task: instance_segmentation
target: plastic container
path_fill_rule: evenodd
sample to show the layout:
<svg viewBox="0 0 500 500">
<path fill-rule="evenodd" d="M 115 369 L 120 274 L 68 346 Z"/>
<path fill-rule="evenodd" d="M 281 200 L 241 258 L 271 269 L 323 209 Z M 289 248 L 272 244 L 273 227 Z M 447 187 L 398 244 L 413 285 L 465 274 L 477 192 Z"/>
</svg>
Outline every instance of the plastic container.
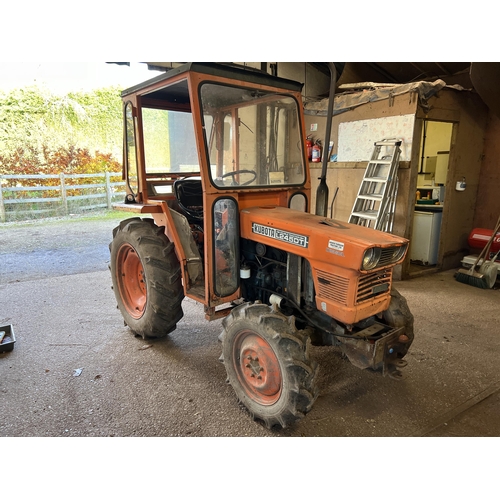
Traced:
<svg viewBox="0 0 500 500">
<path fill-rule="evenodd" d="M 471 249 L 475 249 L 479 250 L 484 248 L 493 233 L 493 229 L 481 228 L 474 228 L 471 232 L 468 238 L 468 244 Z M 490 249 L 490 253 L 495 253 L 500 250 L 500 232 L 497 232 L 493 240 L 492 245 Z"/>
<path fill-rule="evenodd" d="M 0 353 L 11 351 L 13 350 L 16 341 L 14 333 L 13 326 L 11 325 L 0 326 L 0 336 L 4 335 L 2 340 L 0 344 Z"/>
</svg>

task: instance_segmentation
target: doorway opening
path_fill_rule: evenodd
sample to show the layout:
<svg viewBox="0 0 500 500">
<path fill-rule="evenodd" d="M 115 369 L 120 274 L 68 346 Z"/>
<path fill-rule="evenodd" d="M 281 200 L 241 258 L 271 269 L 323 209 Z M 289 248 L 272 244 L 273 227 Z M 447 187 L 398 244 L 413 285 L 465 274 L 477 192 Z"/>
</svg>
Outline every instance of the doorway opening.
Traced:
<svg viewBox="0 0 500 500">
<path fill-rule="evenodd" d="M 424 120 L 420 145 L 420 157 L 415 202 L 410 249 L 410 276 L 414 276 L 429 272 L 434 272 L 439 269 L 441 258 L 439 252 L 444 204 L 446 203 L 445 196 L 453 129 L 454 123 Z"/>
</svg>

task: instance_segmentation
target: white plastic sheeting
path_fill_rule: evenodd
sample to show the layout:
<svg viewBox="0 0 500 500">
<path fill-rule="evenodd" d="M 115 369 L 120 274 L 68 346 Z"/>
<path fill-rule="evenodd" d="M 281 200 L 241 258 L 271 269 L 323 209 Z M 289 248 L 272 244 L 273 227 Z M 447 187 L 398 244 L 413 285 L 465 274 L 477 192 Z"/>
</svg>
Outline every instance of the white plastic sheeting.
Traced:
<svg viewBox="0 0 500 500">
<path fill-rule="evenodd" d="M 443 80 L 439 79 L 433 82 L 427 82 L 423 81 L 404 84 L 384 84 L 369 82 L 345 85 L 342 85 L 338 90 L 350 89 L 346 92 L 336 94 L 333 113 L 334 115 L 342 113 L 364 104 L 381 100 L 390 100 L 396 96 L 409 93 L 411 99 L 418 98 L 420 104 L 424 109 L 427 105 L 427 100 L 438 92 L 447 85 Z M 305 114 L 310 115 L 326 116 L 328 104 L 328 97 L 319 101 L 311 102 L 306 103 L 304 107 Z M 459 86 L 451 86 L 457 90 L 464 90 Z"/>
</svg>

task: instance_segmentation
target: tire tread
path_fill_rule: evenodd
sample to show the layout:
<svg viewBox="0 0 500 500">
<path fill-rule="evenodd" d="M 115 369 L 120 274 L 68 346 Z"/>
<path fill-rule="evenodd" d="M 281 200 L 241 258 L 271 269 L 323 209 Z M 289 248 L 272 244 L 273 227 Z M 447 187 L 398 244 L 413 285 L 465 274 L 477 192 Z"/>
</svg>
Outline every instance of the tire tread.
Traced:
<svg viewBox="0 0 500 500">
<path fill-rule="evenodd" d="M 135 217 L 121 221 L 118 226 L 113 229 L 113 239 L 110 245 L 111 261 L 110 265 L 113 283 L 113 288 L 118 305 L 126 323 L 134 333 L 144 338 L 155 337 L 163 337 L 174 330 L 179 320 L 183 317 L 182 302 L 184 295 L 181 278 L 180 265 L 175 254 L 174 245 L 167 238 L 162 227 L 156 226 L 153 219 L 143 219 Z M 116 282 L 116 258 L 120 246 L 126 243 L 132 245 L 140 258 L 144 269 L 147 292 L 147 298 L 145 311 L 142 317 L 138 319 L 132 318 L 127 312 L 120 296 L 119 287 Z"/>
</svg>

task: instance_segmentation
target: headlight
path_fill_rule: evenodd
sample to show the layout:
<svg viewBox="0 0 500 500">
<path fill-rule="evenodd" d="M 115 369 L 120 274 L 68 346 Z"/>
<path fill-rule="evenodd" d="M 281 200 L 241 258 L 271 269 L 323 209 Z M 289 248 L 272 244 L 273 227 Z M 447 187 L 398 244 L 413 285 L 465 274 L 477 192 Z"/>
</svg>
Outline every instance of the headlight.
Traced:
<svg viewBox="0 0 500 500">
<path fill-rule="evenodd" d="M 362 265 L 362 270 L 370 270 L 376 267 L 380 259 L 381 255 L 381 249 L 377 247 L 373 248 L 373 247 L 365 251 L 363 258 Z"/>
<path fill-rule="evenodd" d="M 363 256 L 363 262 L 362 260 L 361 270 L 373 270 L 374 268 L 394 265 L 402 259 L 407 249 L 407 244 L 382 248 L 378 247 L 373 247 L 366 250 Z"/>
<path fill-rule="evenodd" d="M 407 246 L 408 245 L 401 245 L 403 246 L 396 247 L 393 252 L 393 254 L 391 260 L 394 263 L 398 261 L 402 258 L 405 253 Z"/>
</svg>

